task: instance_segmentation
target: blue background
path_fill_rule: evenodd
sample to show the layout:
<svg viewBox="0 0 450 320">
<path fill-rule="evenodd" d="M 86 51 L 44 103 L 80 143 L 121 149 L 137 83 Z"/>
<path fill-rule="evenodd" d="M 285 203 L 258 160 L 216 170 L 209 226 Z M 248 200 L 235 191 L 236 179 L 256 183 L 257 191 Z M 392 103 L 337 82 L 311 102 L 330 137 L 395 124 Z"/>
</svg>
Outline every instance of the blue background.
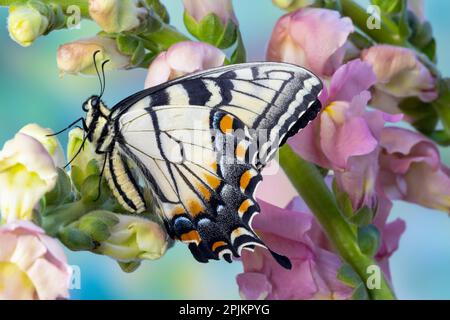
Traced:
<svg viewBox="0 0 450 320">
<path fill-rule="evenodd" d="M 32 122 L 55 129 L 63 127 L 82 114 L 81 105 L 85 98 L 98 91 L 98 83 L 95 77 L 69 76 L 60 79 L 56 65 L 56 52 L 58 45 L 94 34 L 99 29 L 92 22 L 83 21 L 79 30 L 59 31 L 39 39 L 31 47 L 24 49 L 9 39 L 6 28 L 7 9 L 1 8 L 0 13 L 1 26 L 0 31 L 0 143 L 4 142 L 25 124 Z M 72 298 L 79 299 L 226 299 L 239 298 L 235 276 L 243 270 L 240 263 L 229 264 L 217 261 L 206 265 L 196 263 L 184 245 L 177 244 L 163 259 L 153 262 L 144 262 L 140 269 L 132 274 L 124 274 L 113 260 L 87 253 L 67 252 L 70 263 L 81 267 L 81 290 L 72 290 Z M 407 223 L 407 229 L 400 243 L 400 248 L 391 259 L 393 283 L 399 298 L 410 299 L 450 299 L 450 221 L 447 214 L 404 203 L 396 203 L 391 218 L 402 217 Z M 270 0 L 248 1 L 238 0 L 234 4 L 251 60 L 264 60 L 264 50 L 276 20 L 281 16 L 282 12 L 271 4 Z M 450 50 L 449 32 L 450 28 L 450 1 L 440 0 L 428 0 L 426 4 L 426 14 L 433 26 L 438 45 L 439 67 L 445 76 L 450 76 L 450 60 L 447 54 Z M 146 70 L 108 72 L 107 77 L 107 87 L 105 99 L 111 105 L 134 92 L 142 89 Z M 166 0 L 173 24 L 182 30 L 182 6 L 180 0 Z M 442 158 L 450 165 L 450 152 L 445 151 Z"/>
</svg>

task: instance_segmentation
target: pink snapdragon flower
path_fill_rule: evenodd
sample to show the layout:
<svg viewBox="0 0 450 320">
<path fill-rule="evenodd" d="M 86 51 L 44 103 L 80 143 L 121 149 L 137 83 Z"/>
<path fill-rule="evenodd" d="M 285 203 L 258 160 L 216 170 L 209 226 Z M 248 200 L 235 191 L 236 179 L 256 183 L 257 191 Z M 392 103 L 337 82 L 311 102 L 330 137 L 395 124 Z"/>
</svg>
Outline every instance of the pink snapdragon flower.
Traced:
<svg viewBox="0 0 450 320">
<path fill-rule="evenodd" d="M 379 231 L 381 240 L 379 249 L 375 256 L 376 259 L 380 267 L 389 280 L 391 279 L 391 275 L 389 261 L 390 258 L 399 247 L 400 239 L 406 228 L 406 224 L 405 221 L 399 218 L 389 223 L 387 221 L 393 205 L 389 199 L 381 195 L 378 200 L 378 204 L 377 209 L 373 223 Z"/>
<path fill-rule="evenodd" d="M 271 37 L 266 55 L 268 60 L 273 61 L 279 61 L 291 63 L 299 65 L 309 69 L 318 75 L 323 76 L 331 76 L 340 65 L 342 64 L 346 50 L 347 38 L 354 30 L 352 22 L 348 17 L 343 17 L 336 11 L 326 9 L 308 8 L 302 8 L 292 13 L 289 13 L 280 18 L 276 24 Z"/>
<path fill-rule="evenodd" d="M 317 119 L 290 140 L 289 144 L 303 158 L 325 168 L 341 171 L 347 169 L 349 157 L 369 154 L 377 148 L 379 133 L 384 123 L 381 112 L 369 112 L 365 108 L 371 96 L 368 90 L 375 82 L 375 77 L 369 65 L 359 60 L 354 60 L 339 68 L 331 79 L 328 92 L 324 91 L 320 98 L 323 108 Z"/>
<path fill-rule="evenodd" d="M 292 270 L 287 270 L 279 266 L 267 250 L 258 248 L 253 252 L 243 251 L 242 258 L 245 273 L 238 274 L 237 279 L 241 296 L 245 299 L 349 299 L 353 290 L 337 279 L 337 272 L 341 264 L 340 258 L 335 254 L 317 245 L 315 241 L 313 216 L 308 212 L 297 212 L 292 202 L 285 210 L 260 200 L 262 213 L 254 218 L 253 226 L 266 244 L 273 250 L 290 258 L 292 265 Z"/>
<path fill-rule="evenodd" d="M 376 204 L 375 185 L 378 169 L 379 142 L 382 130 L 387 121 L 394 122 L 401 119 L 401 115 L 389 115 L 377 110 L 371 112 L 366 108 L 371 96 L 368 90 L 377 81 L 370 65 L 360 60 L 353 60 L 340 67 L 331 78 L 328 91 L 324 91 L 320 98 L 323 108 L 317 119 L 315 120 L 288 142 L 291 146 L 301 157 L 322 167 L 335 171 L 336 180 L 341 190 L 348 193 L 350 197 L 355 210 L 365 204 L 371 207 Z"/>
<path fill-rule="evenodd" d="M 270 248 L 290 258 L 293 265 L 292 270 L 286 270 L 277 264 L 267 250 L 256 248 L 254 252 L 244 251 L 242 257 L 244 272 L 236 276 L 241 296 L 246 299 L 349 299 L 354 290 L 337 279 L 337 274 L 342 262 L 316 220 L 300 197 L 296 197 L 284 209 L 260 200 L 261 214 L 255 217 L 253 224 L 254 228 Z M 392 204 L 386 197 L 380 204 L 374 223 L 380 231 L 381 239 L 381 245 L 376 257 L 383 271 L 389 276 L 389 259 L 398 247 L 400 237 L 406 227 L 400 218 L 390 223 L 386 223 Z"/>
<path fill-rule="evenodd" d="M 71 278 L 72 270 L 67 264 L 66 257 L 62 249 L 56 241 L 45 234 L 43 230 L 32 223 L 28 221 L 17 221 L 0 227 L 0 242 L 2 247 L 0 251 L 0 300 L 5 299 L 31 299 L 50 300 L 69 297 L 69 287 Z"/>
<path fill-rule="evenodd" d="M 225 55 L 222 51 L 211 45 L 202 42 L 184 41 L 173 45 L 166 51 L 163 52 L 158 55 L 149 67 L 147 77 L 145 81 L 145 87 L 148 88 L 165 82 L 184 75 L 190 73 L 224 65 Z"/>
<path fill-rule="evenodd" d="M 440 210 L 450 213 L 450 169 L 441 163 L 439 151 L 436 145 L 432 141 L 420 134 L 406 129 L 400 128 L 388 127 L 383 130 L 380 142 L 382 149 L 380 156 L 380 175 L 378 181 L 379 185 L 390 199 L 399 199 L 418 204 L 423 206 Z"/>
<path fill-rule="evenodd" d="M 412 97 L 417 97 L 424 102 L 430 102 L 434 100 L 438 97 L 437 81 L 424 64 L 420 62 L 415 52 L 411 49 L 388 45 L 377 45 L 363 51 L 361 55 L 363 61 L 367 62 L 372 66 L 377 78 L 371 104 L 373 106 L 390 113 L 399 113 L 398 104 L 403 98 Z"/>
</svg>

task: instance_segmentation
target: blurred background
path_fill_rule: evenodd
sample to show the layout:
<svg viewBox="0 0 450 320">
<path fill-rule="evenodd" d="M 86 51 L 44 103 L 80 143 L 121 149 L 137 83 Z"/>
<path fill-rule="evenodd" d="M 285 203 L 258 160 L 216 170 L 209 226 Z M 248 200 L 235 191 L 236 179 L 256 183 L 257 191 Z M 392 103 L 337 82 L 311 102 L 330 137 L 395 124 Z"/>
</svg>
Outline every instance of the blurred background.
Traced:
<svg viewBox="0 0 450 320">
<path fill-rule="evenodd" d="M 82 20 L 81 29 L 53 32 L 49 36 L 39 38 L 31 47 L 24 49 L 9 38 L 6 27 L 7 9 L 0 8 L 0 45 L 0 146 L 26 123 L 36 123 L 55 130 L 63 128 L 82 114 L 81 105 L 85 99 L 99 90 L 98 80 L 94 77 L 72 76 L 59 77 L 56 65 L 56 49 L 61 44 L 92 35 L 98 30 L 94 23 Z M 123 273 L 117 264 L 109 258 L 88 253 L 67 252 L 70 264 L 79 266 L 81 274 L 81 289 L 71 291 L 73 299 L 239 299 L 235 276 L 243 270 L 240 263 L 213 262 L 208 264 L 197 264 L 183 244 L 178 244 L 159 261 L 143 263 L 137 271 L 131 274 Z M 406 221 L 407 229 L 400 243 L 400 249 L 390 258 L 394 287 L 399 299 L 450 299 L 450 219 L 446 214 L 397 201 L 390 220 L 400 217 Z M 250 60 L 263 60 L 265 48 L 275 22 L 283 13 L 268 0 L 250 1 L 233 1 L 247 48 Z M 448 36 L 450 29 L 450 0 L 427 0 L 426 5 L 426 15 L 432 23 L 438 46 L 439 68 L 445 77 L 450 75 L 450 42 Z M 105 100 L 110 105 L 143 88 L 146 70 L 108 72 Z M 180 0 L 164 0 L 170 13 L 172 24 L 184 31 L 182 20 L 183 7 Z M 450 151 L 442 150 L 443 161 L 450 166 Z M 66 138 L 61 136 L 62 144 L 66 143 Z"/>
</svg>

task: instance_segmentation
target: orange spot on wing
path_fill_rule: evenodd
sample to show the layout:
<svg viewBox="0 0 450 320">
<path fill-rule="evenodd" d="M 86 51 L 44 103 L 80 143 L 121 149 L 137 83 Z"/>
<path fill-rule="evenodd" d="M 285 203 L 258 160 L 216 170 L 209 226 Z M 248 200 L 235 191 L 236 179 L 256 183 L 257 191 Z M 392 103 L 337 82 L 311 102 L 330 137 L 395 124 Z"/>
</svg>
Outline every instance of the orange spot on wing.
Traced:
<svg viewBox="0 0 450 320">
<path fill-rule="evenodd" d="M 239 143 L 236 148 L 235 153 L 236 157 L 239 159 L 244 159 L 247 149 L 245 145 L 241 143 Z"/>
<path fill-rule="evenodd" d="M 190 231 L 181 235 L 180 240 L 184 242 L 188 242 L 189 243 L 194 242 L 197 244 L 201 243 L 200 242 L 200 236 L 198 232 L 199 231 L 193 230 L 191 231 Z"/>
<path fill-rule="evenodd" d="M 178 206 L 176 207 L 172 210 L 172 214 L 173 216 L 180 215 L 185 213 L 185 211 L 183 207 Z"/>
<path fill-rule="evenodd" d="M 211 193 L 207 187 L 206 188 L 204 184 L 199 183 L 198 185 L 197 183 L 197 188 L 199 192 L 202 196 L 205 199 L 209 201 L 211 197 Z"/>
<path fill-rule="evenodd" d="M 228 245 L 227 244 L 226 242 L 222 241 L 218 241 L 216 242 L 212 245 L 212 249 L 213 253 L 217 248 L 224 246 Z"/>
<path fill-rule="evenodd" d="M 242 175 L 240 179 L 240 184 L 241 190 L 246 190 L 253 176 L 252 172 L 250 170 L 246 170 Z"/>
<path fill-rule="evenodd" d="M 199 201 L 195 200 L 189 200 L 188 203 L 188 209 L 191 215 L 195 216 L 204 211 L 204 208 Z"/>
<path fill-rule="evenodd" d="M 217 172 L 218 166 L 216 161 L 215 161 L 210 164 L 210 165 L 214 172 Z"/>
<path fill-rule="evenodd" d="M 205 179 L 209 186 L 213 189 L 215 189 L 220 185 L 221 179 L 214 175 L 210 174 L 206 173 L 208 174 L 204 174 Z"/>
<path fill-rule="evenodd" d="M 253 205 L 253 201 L 249 199 L 245 199 L 241 204 L 238 210 L 239 216 L 243 217 L 241 216 L 244 214 L 245 214 L 249 207 Z"/>
<path fill-rule="evenodd" d="M 224 115 L 220 121 L 220 129 L 223 133 L 227 133 L 227 132 L 232 130 L 233 126 L 233 123 L 234 119 L 229 115 Z"/>
</svg>

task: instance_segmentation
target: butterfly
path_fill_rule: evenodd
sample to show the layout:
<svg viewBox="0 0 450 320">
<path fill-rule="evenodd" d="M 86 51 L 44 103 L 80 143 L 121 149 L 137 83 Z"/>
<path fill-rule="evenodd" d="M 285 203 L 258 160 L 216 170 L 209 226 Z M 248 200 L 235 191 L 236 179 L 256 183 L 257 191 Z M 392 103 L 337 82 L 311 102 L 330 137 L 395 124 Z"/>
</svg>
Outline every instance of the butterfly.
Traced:
<svg viewBox="0 0 450 320">
<path fill-rule="evenodd" d="M 141 179 L 152 192 L 169 235 L 187 244 L 194 257 L 200 262 L 223 259 L 231 263 L 234 257 L 240 257 L 244 249 L 253 251 L 257 245 L 268 249 L 277 262 L 288 270 L 292 267 L 289 259 L 270 250 L 252 228 L 252 219 L 261 210 L 255 198 L 255 189 L 262 179 L 261 171 L 272 158 L 279 147 L 316 117 L 321 107 L 318 97 L 322 89 L 321 79 L 305 69 L 291 64 L 271 62 L 259 62 L 229 65 L 188 75 L 136 93 L 124 99 L 109 109 L 101 99 L 102 94 L 90 96 L 82 105 L 86 115 L 83 120 L 86 139 L 93 145 L 102 165 L 102 173 L 118 202 L 128 211 L 138 214 L 148 209 L 145 199 Z"/>
</svg>

